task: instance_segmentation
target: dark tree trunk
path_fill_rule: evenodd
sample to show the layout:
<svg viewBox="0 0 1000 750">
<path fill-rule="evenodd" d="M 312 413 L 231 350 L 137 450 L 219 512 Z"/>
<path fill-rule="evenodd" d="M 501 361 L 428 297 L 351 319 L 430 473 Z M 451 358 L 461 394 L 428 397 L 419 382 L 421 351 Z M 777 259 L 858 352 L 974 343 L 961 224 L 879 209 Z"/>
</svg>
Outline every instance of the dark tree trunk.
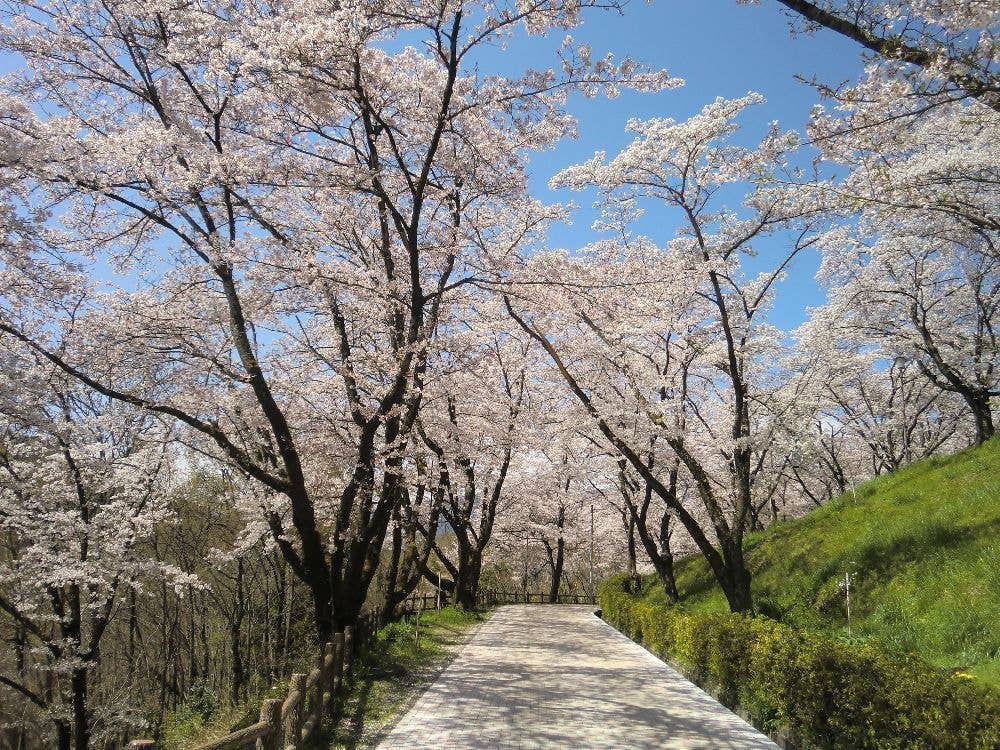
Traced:
<svg viewBox="0 0 1000 750">
<path fill-rule="evenodd" d="M 995 435 L 995 428 L 991 409 L 989 396 L 979 393 L 963 394 L 972 412 L 975 421 L 976 433 L 976 445 L 981 445 Z"/>
<path fill-rule="evenodd" d="M 273 614 L 274 626 L 273 624 L 275 646 L 271 666 L 272 679 L 283 675 L 285 670 L 285 661 L 287 650 L 287 622 L 286 611 L 288 607 L 287 584 L 287 568 L 283 558 L 277 557 L 276 562 L 277 567 L 276 576 L 276 600 Z"/>
<path fill-rule="evenodd" d="M 480 551 L 470 548 L 465 551 L 460 560 L 458 575 L 455 582 L 455 604 L 463 610 L 472 611 L 476 609 L 478 601 L 478 589 L 481 572 L 482 558 Z"/>
<path fill-rule="evenodd" d="M 719 581 L 732 612 L 752 612 L 753 604 L 751 589 L 751 575 L 747 567 L 742 545 L 726 539 L 721 545 L 725 563 L 725 575 Z"/>
<path fill-rule="evenodd" d="M 238 558 L 237 565 L 236 590 L 234 599 L 232 616 L 229 623 L 231 667 L 230 698 L 231 705 L 238 705 L 245 686 L 245 680 L 243 656 L 241 648 L 242 624 L 246 606 L 243 583 L 244 575 L 244 567 L 243 558 Z"/>
<path fill-rule="evenodd" d="M 630 579 L 634 580 L 638 578 L 637 565 L 637 552 L 635 530 L 635 519 L 629 514 L 627 524 L 627 572 Z"/>
<path fill-rule="evenodd" d="M 26 626 L 20 620 L 15 620 L 12 642 L 15 658 L 15 666 L 17 675 L 23 681 L 26 670 L 26 653 L 28 645 L 28 632 Z M 26 732 L 22 727 L 12 729 L 12 745 L 15 750 L 22 750 L 26 747 L 27 741 Z"/>
<path fill-rule="evenodd" d="M 672 557 L 661 558 L 654 563 L 655 570 L 670 604 L 676 604 L 680 598 L 675 579 L 673 561 Z"/>
<path fill-rule="evenodd" d="M 443 590 L 454 590 L 453 582 L 443 580 L 440 574 L 430 570 L 428 561 L 434 548 L 442 506 L 446 491 L 446 481 L 442 478 L 434 491 L 428 495 L 426 485 L 421 482 L 412 497 L 405 492 L 399 515 L 401 551 L 392 591 L 385 604 L 385 617 L 395 618 L 398 607 L 416 590 L 422 577 L 436 587 L 440 585 Z M 422 523 L 419 516 L 427 496 L 431 503 L 426 523 Z"/>
<path fill-rule="evenodd" d="M 565 523 L 565 506 L 560 505 L 557 520 L 557 524 L 558 536 L 555 548 L 554 553 L 550 550 L 550 557 L 552 572 L 549 595 L 549 601 L 552 603 L 557 603 L 563 569 L 565 544 L 562 533 Z"/>
<path fill-rule="evenodd" d="M 197 658 L 197 648 L 195 614 L 195 605 L 194 601 L 193 588 L 189 584 L 188 588 L 189 622 L 189 632 L 188 636 L 189 644 L 189 669 L 191 682 L 193 683 L 199 678 L 199 670 Z"/>
<path fill-rule="evenodd" d="M 671 547 L 671 539 L 673 531 L 671 527 L 671 515 L 665 511 L 661 518 L 659 538 L 659 548 L 657 556 L 651 560 L 663 587 L 668 600 L 672 604 L 677 603 L 680 598 L 676 583 L 674 571 L 674 556 Z"/>
<path fill-rule="evenodd" d="M 135 673 L 136 658 L 136 645 L 139 633 L 138 630 L 138 617 L 136 593 L 134 589 L 130 587 L 128 601 L 128 632 L 127 655 L 127 667 L 129 679 Z"/>
<path fill-rule="evenodd" d="M 60 721 L 56 723 L 56 737 L 59 750 L 73 750 L 73 734 L 71 726 L 68 722 Z"/>
<path fill-rule="evenodd" d="M 90 737 L 89 719 L 87 709 L 88 677 L 87 666 L 73 669 L 71 677 L 72 702 L 73 706 L 73 724 L 74 750 L 88 750 Z"/>
<path fill-rule="evenodd" d="M 557 604 L 564 564 L 564 551 L 565 543 L 561 536 L 556 544 L 553 569 L 549 593 L 549 601 Z"/>
<path fill-rule="evenodd" d="M 202 674 L 207 678 L 210 674 L 210 651 L 207 634 L 208 606 L 205 595 L 202 595 L 202 601 L 200 625 L 200 631 L 199 635 L 202 651 Z"/>
<path fill-rule="evenodd" d="M 380 620 L 381 624 L 386 624 L 392 621 L 397 603 L 397 583 L 403 544 L 403 536 L 398 507 L 394 514 L 394 522 L 392 536 L 391 556 L 386 579 L 385 595 Z"/>
<path fill-rule="evenodd" d="M 240 624 L 234 620 L 230 622 L 230 646 L 231 666 L 230 699 L 231 705 L 238 706 L 244 682 L 244 674 L 242 656 L 240 642 Z"/>
</svg>

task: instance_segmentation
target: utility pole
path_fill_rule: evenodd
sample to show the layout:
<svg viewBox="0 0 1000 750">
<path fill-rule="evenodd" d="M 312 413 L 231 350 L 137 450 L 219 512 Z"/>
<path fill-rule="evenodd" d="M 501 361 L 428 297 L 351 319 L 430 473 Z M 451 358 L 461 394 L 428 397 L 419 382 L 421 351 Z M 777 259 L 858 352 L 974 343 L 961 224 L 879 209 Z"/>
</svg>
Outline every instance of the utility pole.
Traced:
<svg viewBox="0 0 1000 750">
<path fill-rule="evenodd" d="M 849 569 L 845 574 L 846 607 L 847 619 L 847 624 L 848 638 L 850 639 L 852 635 L 851 622 L 850 597 L 851 575 Z"/>
<path fill-rule="evenodd" d="M 524 564 L 522 584 L 524 599 L 526 603 L 528 599 L 527 595 L 528 575 L 528 531 L 525 532 L 524 557 Z"/>
</svg>

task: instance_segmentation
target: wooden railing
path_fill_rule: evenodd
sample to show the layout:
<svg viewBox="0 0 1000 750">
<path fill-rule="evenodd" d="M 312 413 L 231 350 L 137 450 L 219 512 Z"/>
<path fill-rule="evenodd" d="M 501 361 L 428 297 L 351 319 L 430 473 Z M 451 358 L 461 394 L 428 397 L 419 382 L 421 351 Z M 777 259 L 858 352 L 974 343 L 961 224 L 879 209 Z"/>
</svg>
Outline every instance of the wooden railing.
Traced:
<svg viewBox="0 0 1000 750">
<path fill-rule="evenodd" d="M 335 634 L 316 659 L 316 665 L 308 674 L 296 673 L 291 675 L 285 697 L 263 701 L 257 722 L 199 747 L 198 750 L 236 750 L 240 748 L 258 747 L 262 750 L 300 750 L 320 726 L 353 663 L 355 655 L 373 640 L 377 631 L 377 619 L 370 614 L 359 619 L 358 623 Z M 150 750 L 156 746 L 154 740 L 138 739 L 130 741 L 129 750 Z"/>
<path fill-rule="evenodd" d="M 439 609 L 449 605 L 447 594 L 445 591 L 435 593 L 411 596 L 405 600 L 397 607 L 396 611 L 397 615 L 402 616 L 412 615 L 420 612 Z"/>
<path fill-rule="evenodd" d="M 545 593 L 536 593 L 520 591 L 504 591 L 487 589 L 480 591 L 478 597 L 479 605 L 485 607 L 506 604 L 570 604 L 591 605 L 596 603 L 594 597 L 589 594 L 558 594 L 555 602 L 551 601 L 550 596 Z"/>
<path fill-rule="evenodd" d="M 377 615 L 367 614 L 358 619 L 357 624 L 335 634 L 316 659 L 316 665 L 308 674 L 296 673 L 291 675 L 285 697 L 263 700 L 257 722 L 197 748 L 197 750 L 237 750 L 255 746 L 261 750 L 300 750 L 321 726 L 323 717 L 330 711 L 334 700 L 357 654 L 374 640 L 378 629 Z M 550 603 L 548 594 L 485 589 L 479 592 L 478 605 L 488 607 L 503 604 L 541 604 Z M 448 605 L 446 593 L 442 592 L 408 597 L 396 612 L 403 616 L 440 608 Z M 594 604 L 594 598 L 586 594 L 559 594 L 556 604 Z M 147 738 L 130 741 L 129 750 L 153 750 L 155 742 Z"/>
</svg>

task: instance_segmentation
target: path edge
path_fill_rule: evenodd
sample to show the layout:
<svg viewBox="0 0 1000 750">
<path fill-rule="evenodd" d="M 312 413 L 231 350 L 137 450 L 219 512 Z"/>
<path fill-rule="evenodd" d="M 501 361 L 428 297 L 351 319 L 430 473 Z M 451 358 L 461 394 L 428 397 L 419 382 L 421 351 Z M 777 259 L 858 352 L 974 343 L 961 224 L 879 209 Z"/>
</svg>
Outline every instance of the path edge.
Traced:
<svg viewBox="0 0 1000 750">
<path fill-rule="evenodd" d="M 786 727 L 780 727 L 772 731 L 767 730 L 756 725 L 749 714 L 739 706 L 734 709 L 724 704 L 720 699 L 720 692 L 707 685 L 702 684 L 697 681 L 691 671 L 672 659 L 666 658 L 653 651 L 644 643 L 633 639 L 602 617 L 600 608 L 596 608 L 593 614 L 595 619 L 619 636 L 629 642 L 639 646 L 652 657 L 676 672 L 685 679 L 743 721 L 756 731 L 766 736 L 783 750 L 799 750 L 805 746 L 799 742 L 792 731 Z"/>
<path fill-rule="evenodd" d="M 486 617 L 465 633 L 457 648 L 430 672 L 428 672 L 426 682 L 411 693 L 397 708 L 390 719 L 385 722 L 373 735 L 369 747 L 375 750 L 381 747 L 383 742 L 423 696 L 438 680 L 443 673 L 464 653 L 484 625 L 491 620 L 496 613 L 496 608 L 493 608 Z"/>
</svg>

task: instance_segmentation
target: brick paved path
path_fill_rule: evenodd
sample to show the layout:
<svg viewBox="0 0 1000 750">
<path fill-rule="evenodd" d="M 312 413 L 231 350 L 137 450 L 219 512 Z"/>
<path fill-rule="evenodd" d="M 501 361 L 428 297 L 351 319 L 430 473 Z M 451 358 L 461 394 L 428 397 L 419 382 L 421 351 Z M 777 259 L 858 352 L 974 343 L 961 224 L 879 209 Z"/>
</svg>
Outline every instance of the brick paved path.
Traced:
<svg viewBox="0 0 1000 750">
<path fill-rule="evenodd" d="M 404 750 L 515 749 L 597 749 L 708 748 L 724 750 L 774 749 L 776 745 L 661 661 L 593 615 L 593 606 L 503 606 L 483 625 L 472 640 L 382 742 L 379 748 Z"/>
</svg>

